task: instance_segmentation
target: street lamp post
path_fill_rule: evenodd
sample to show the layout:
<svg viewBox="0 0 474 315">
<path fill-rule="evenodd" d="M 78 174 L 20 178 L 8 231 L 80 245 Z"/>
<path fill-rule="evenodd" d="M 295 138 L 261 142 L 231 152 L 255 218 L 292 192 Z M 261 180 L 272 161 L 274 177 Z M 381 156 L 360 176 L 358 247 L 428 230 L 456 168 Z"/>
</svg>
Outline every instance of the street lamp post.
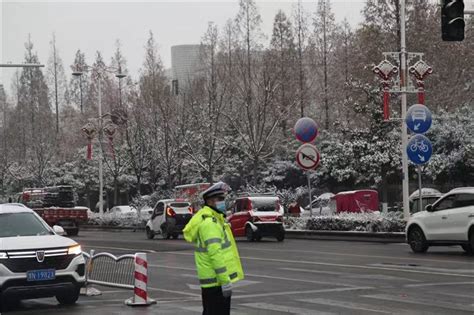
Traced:
<svg viewBox="0 0 474 315">
<path fill-rule="evenodd" d="M 86 71 L 91 70 L 97 72 L 98 84 L 98 122 L 99 126 L 98 135 L 99 143 L 101 147 L 101 155 L 99 159 L 99 212 L 101 217 L 104 213 L 103 204 L 103 154 L 102 149 L 103 127 L 102 101 L 101 89 L 101 85 L 102 77 L 105 73 L 112 73 L 116 72 L 116 77 L 119 78 L 119 87 L 121 79 L 127 76 L 121 72 L 121 66 L 117 69 L 110 67 L 92 67 L 86 65 Z M 84 72 L 80 71 L 76 71 L 71 74 L 80 78 L 81 78 Z M 81 110 L 82 108 L 82 92 L 81 94 Z"/>
</svg>

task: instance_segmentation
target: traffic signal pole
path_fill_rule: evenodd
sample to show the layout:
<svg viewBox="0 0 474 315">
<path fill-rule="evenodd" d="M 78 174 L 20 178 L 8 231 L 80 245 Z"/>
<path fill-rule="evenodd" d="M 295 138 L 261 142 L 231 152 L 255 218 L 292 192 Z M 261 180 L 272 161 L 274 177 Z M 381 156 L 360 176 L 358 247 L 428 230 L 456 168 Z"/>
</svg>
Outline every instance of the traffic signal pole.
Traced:
<svg viewBox="0 0 474 315">
<path fill-rule="evenodd" d="M 401 0 L 400 7 L 400 38 L 401 42 L 400 49 L 401 47 L 400 58 L 400 79 L 402 123 L 401 122 L 402 130 L 401 148 L 402 154 L 402 168 L 403 180 L 402 184 L 403 204 L 403 209 L 404 217 L 407 221 L 410 217 L 409 202 L 409 179 L 408 160 L 406 148 L 407 147 L 408 139 L 407 127 L 405 122 L 407 111 L 407 62 L 406 39 L 406 29 L 405 25 L 406 21 L 406 0 Z"/>
</svg>

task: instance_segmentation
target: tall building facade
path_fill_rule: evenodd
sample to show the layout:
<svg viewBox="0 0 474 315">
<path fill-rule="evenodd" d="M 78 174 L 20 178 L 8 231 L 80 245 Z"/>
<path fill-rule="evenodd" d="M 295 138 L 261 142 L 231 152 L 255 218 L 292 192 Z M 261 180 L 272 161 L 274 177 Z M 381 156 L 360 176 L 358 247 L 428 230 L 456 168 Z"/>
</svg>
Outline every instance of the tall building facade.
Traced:
<svg viewBox="0 0 474 315">
<path fill-rule="evenodd" d="M 181 91 L 189 86 L 189 82 L 197 75 L 199 71 L 200 59 L 200 53 L 201 45 L 178 45 L 171 47 L 171 63 L 172 67 L 171 71 L 172 75 L 172 85 L 173 91 L 176 95 Z"/>
</svg>

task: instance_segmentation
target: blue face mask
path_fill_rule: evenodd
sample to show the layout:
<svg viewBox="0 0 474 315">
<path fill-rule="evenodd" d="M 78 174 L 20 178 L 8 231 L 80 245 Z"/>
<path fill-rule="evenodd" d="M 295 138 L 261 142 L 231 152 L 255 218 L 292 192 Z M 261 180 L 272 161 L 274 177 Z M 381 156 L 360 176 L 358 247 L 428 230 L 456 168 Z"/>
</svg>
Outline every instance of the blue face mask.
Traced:
<svg viewBox="0 0 474 315">
<path fill-rule="evenodd" d="M 217 202 L 216 203 L 216 210 L 217 210 L 222 213 L 225 214 L 226 210 L 226 205 L 225 201 L 219 201 Z"/>
</svg>

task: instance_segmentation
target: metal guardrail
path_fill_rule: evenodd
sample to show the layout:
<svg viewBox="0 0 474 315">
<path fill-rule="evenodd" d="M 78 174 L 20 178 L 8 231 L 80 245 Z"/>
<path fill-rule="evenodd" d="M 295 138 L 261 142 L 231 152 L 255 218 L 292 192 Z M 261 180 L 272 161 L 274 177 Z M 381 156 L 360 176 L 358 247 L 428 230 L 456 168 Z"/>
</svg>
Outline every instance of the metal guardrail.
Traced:
<svg viewBox="0 0 474 315">
<path fill-rule="evenodd" d="M 109 253 L 101 253 L 95 254 L 94 249 L 89 253 L 83 253 L 84 257 L 86 260 L 86 285 L 90 283 L 100 285 L 128 289 L 134 289 L 135 277 L 135 254 L 128 254 L 117 257 Z"/>
</svg>

